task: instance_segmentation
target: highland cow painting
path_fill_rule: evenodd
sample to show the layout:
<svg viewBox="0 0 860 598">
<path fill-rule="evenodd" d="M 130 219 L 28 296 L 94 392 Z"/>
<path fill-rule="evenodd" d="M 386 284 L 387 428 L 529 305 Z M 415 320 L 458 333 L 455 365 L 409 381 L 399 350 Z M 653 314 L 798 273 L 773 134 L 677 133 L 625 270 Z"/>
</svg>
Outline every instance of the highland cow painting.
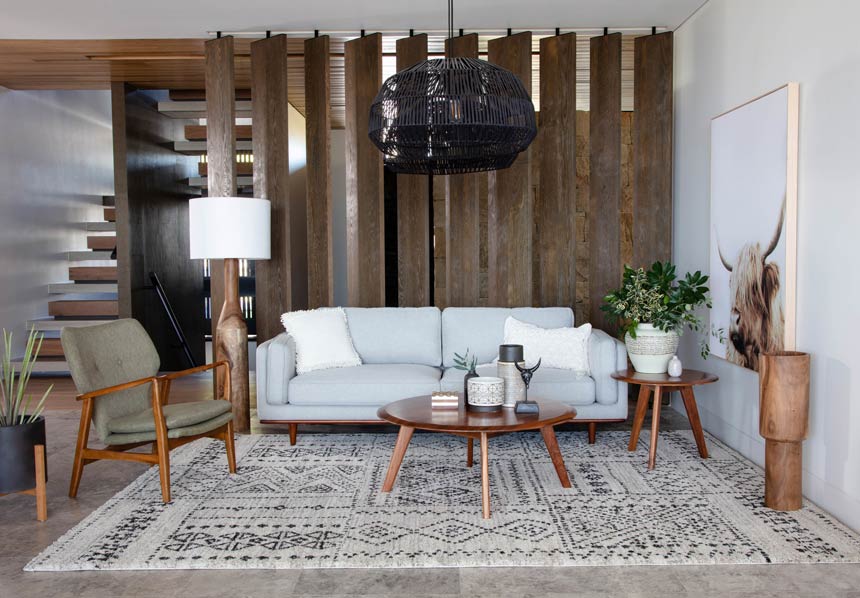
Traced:
<svg viewBox="0 0 860 598">
<path fill-rule="evenodd" d="M 711 353 L 738 365 L 758 371 L 761 354 L 794 349 L 796 253 L 798 95 L 798 84 L 790 83 L 714 118 L 711 123 L 710 271 L 713 305 L 710 315 L 711 328 L 715 334 L 710 339 Z"/>
</svg>

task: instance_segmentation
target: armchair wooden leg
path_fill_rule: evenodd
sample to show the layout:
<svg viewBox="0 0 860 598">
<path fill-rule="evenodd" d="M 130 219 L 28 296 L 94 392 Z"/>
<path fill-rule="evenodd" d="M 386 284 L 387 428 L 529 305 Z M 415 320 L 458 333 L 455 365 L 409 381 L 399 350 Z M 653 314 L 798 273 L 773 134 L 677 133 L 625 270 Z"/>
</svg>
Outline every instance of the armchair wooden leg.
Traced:
<svg viewBox="0 0 860 598">
<path fill-rule="evenodd" d="M 159 472 L 163 501 L 165 503 L 169 503 L 171 499 L 170 486 L 169 441 L 168 441 L 166 428 L 157 426 L 156 432 L 157 434 L 157 439 L 156 443 L 157 447 Z"/>
<path fill-rule="evenodd" d="M 588 424 L 588 444 L 595 444 L 596 440 L 596 434 L 597 426 L 596 422 L 592 422 Z"/>
<path fill-rule="evenodd" d="M 85 465 L 83 455 L 88 443 L 88 438 L 93 408 L 92 399 L 84 400 L 82 408 L 78 436 L 76 446 L 69 491 L 69 498 L 75 498 L 77 494 L 81 479 L 84 466 Z"/>
<path fill-rule="evenodd" d="M 237 470 L 236 464 L 234 435 L 233 422 L 231 421 L 226 424 L 226 429 L 224 438 L 229 470 L 231 474 L 235 474 Z"/>
<path fill-rule="evenodd" d="M 290 442 L 291 446 L 296 445 L 297 439 L 297 425 L 299 424 L 293 423 L 289 423 L 289 432 Z"/>
</svg>

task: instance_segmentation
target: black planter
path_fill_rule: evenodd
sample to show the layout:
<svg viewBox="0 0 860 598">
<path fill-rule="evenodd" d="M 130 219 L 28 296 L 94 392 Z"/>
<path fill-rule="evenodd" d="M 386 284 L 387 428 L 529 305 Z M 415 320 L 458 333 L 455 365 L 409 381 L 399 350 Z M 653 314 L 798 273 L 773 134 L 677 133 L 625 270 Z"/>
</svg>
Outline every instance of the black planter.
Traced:
<svg viewBox="0 0 860 598">
<path fill-rule="evenodd" d="M 464 377 L 464 388 L 463 392 L 464 396 L 464 405 L 467 410 L 472 410 L 472 406 L 469 406 L 468 399 L 468 384 L 469 380 L 475 378 L 479 377 L 479 374 L 473 369 L 468 371 Z"/>
<path fill-rule="evenodd" d="M 0 494 L 6 494 L 36 488 L 34 447 L 38 444 L 45 445 L 46 441 L 44 417 L 40 417 L 35 421 L 28 424 L 9 426 L 0 426 Z"/>
</svg>

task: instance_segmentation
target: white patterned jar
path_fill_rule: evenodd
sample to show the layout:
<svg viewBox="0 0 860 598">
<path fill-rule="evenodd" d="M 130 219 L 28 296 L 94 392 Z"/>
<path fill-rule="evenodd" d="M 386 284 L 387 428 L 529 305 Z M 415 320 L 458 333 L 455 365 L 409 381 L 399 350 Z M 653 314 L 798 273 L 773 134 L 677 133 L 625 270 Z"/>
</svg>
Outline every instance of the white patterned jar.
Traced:
<svg viewBox="0 0 860 598">
<path fill-rule="evenodd" d="M 481 377 L 472 378 L 468 382 L 468 410 L 473 411 L 496 411 L 500 410 L 504 401 L 504 382 L 501 378 L 495 377 Z"/>
<path fill-rule="evenodd" d="M 628 354 L 635 370 L 641 373 L 665 374 L 670 360 L 676 352 L 679 344 L 679 334 L 675 331 L 665 332 L 656 328 L 651 324 L 639 324 L 636 328 L 636 339 L 628 333 L 625 334 L 625 342 Z"/>
</svg>

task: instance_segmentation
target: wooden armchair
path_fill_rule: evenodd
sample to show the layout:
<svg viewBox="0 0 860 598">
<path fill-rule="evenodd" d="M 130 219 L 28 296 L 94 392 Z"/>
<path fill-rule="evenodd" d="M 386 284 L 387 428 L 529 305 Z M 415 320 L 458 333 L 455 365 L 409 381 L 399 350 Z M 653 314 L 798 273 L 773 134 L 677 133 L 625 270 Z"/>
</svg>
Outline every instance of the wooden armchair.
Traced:
<svg viewBox="0 0 860 598">
<path fill-rule="evenodd" d="M 70 497 L 76 496 L 85 464 L 104 459 L 135 461 L 158 465 L 163 502 L 171 500 L 169 450 L 202 437 L 218 438 L 225 442 L 229 471 L 236 473 L 232 407 L 229 395 L 229 363 L 222 361 L 157 377 L 160 362 L 157 352 L 147 333 L 135 319 L 124 319 L 93 326 L 63 329 L 61 337 L 63 349 L 74 381 L 80 394 L 76 399 L 84 401 L 82 411 L 69 492 Z M 223 398 L 168 405 L 171 382 L 177 378 L 222 367 L 226 381 Z M 88 442 L 91 424 L 106 447 L 102 449 L 88 448 Z M 152 443 L 152 453 L 127 452 L 132 449 Z"/>
</svg>

